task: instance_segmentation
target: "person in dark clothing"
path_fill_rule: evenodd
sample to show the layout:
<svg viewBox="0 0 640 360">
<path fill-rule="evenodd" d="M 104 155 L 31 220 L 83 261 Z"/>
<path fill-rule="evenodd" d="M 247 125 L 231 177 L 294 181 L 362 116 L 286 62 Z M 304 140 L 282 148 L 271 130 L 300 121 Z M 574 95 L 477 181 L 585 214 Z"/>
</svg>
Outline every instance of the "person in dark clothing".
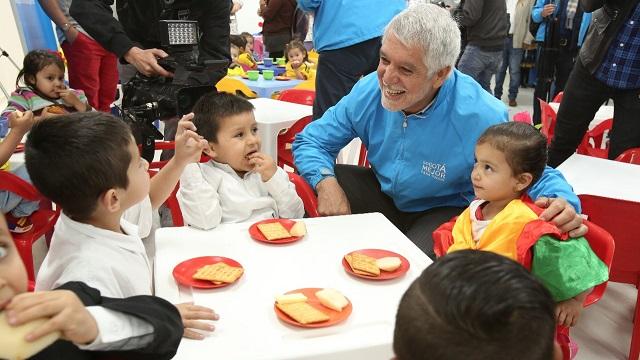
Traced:
<svg viewBox="0 0 640 360">
<path fill-rule="evenodd" d="M 539 98 L 549 102 L 558 93 L 564 90 L 566 82 L 573 67 L 579 50 L 578 41 L 582 20 L 583 12 L 578 4 L 578 0 L 560 0 L 556 1 L 544 0 L 537 0 L 532 10 L 532 17 L 533 21 L 541 24 L 536 35 L 536 41 L 538 45 L 538 57 L 536 67 L 538 71 L 538 78 L 534 92 L 534 109 L 533 120 L 534 124 L 541 124 Z M 552 81 L 554 85 L 552 91 L 551 86 Z"/>
<path fill-rule="evenodd" d="M 260 0 L 260 4 L 259 13 L 264 19 L 262 32 L 266 49 L 269 53 L 269 57 L 274 58 L 279 58 L 284 57 L 284 51 L 286 44 L 290 42 L 292 37 L 291 31 L 294 13 L 297 5 L 295 0 Z"/>
<path fill-rule="evenodd" d="M 458 64 L 458 70 L 472 77 L 487 91 L 491 93 L 490 84 L 491 78 L 496 74 L 501 63 L 505 39 L 507 38 L 509 27 L 509 21 L 505 0 L 476 0 L 472 1 L 466 1 L 456 16 L 460 24 L 466 28 L 466 37 L 467 43 Z"/>
<path fill-rule="evenodd" d="M 152 296 L 138 296 L 121 299 L 102 297 L 99 291 L 79 282 L 69 282 L 52 291 L 40 292 L 27 292 L 27 277 L 24 265 L 9 233 L 3 216 L 0 216 L 0 316 L 12 326 L 18 326 L 41 318 L 50 319 L 27 335 L 33 341 L 58 331 L 62 337 L 35 355 L 31 359 L 63 360 L 92 359 L 106 356 L 112 356 L 122 359 L 170 359 L 175 355 L 184 330 L 179 312 L 173 305 L 163 299 Z M 19 346 L 9 349 L 0 349 L 0 358 L 7 356 L 12 352 L 20 351 Z M 6 342 L 10 339 L 10 334 L 1 334 Z"/>
<path fill-rule="evenodd" d="M 89 34 L 108 50 L 135 66 L 137 70 L 146 75 L 170 76 L 170 74 L 157 63 L 157 58 L 167 57 L 167 53 L 160 49 L 160 39 L 158 39 L 159 20 L 163 9 L 162 0 L 73 0 L 70 9 L 70 13 Z M 199 52 L 204 59 L 221 60 L 230 60 L 229 47 L 229 20 L 231 5 L 230 0 L 218 1 L 191 1 L 189 19 L 198 21 L 201 34 Z M 221 69 L 210 75 L 211 81 L 215 83 L 226 75 L 226 69 Z M 119 21 L 113 17 L 111 6 L 115 1 Z"/>
<path fill-rule="evenodd" d="M 640 0 L 581 0 L 580 4 L 586 12 L 593 12 L 592 23 L 573 70 L 570 75 L 558 113 L 554 137 L 549 150 L 549 165 L 554 167 L 559 165 L 575 152 L 596 112 L 603 102 L 610 98 L 614 101 L 614 121 L 610 136 L 609 159 L 613 159 L 629 148 L 640 147 L 640 123 L 637 115 L 640 111 L 640 55 L 637 50 L 640 45 Z"/>
</svg>

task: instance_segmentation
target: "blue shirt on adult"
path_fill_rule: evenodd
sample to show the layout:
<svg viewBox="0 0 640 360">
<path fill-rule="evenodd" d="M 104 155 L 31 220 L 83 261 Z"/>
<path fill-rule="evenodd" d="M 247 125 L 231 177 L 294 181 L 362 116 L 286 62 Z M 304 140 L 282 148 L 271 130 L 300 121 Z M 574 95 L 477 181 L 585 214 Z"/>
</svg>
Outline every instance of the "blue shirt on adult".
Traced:
<svg viewBox="0 0 640 360">
<path fill-rule="evenodd" d="M 385 27 L 394 16 L 406 8 L 406 0 L 298 0 L 299 7 L 314 14 L 313 37 L 314 46 L 317 51 L 322 51 L 340 49 L 381 36 Z"/>
<path fill-rule="evenodd" d="M 375 72 L 362 78 L 349 93 L 319 119 L 306 126 L 304 130 L 296 136 L 293 146 L 295 165 L 302 176 L 314 187 L 326 176 L 332 176 L 336 157 L 339 151 L 356 137 L 361 139 L 368 150 L 368 159 L 384 193 L 391 197 L 399 210 L 410 212 L 416 212 L 443 206 L 467 207 L 474 197 L 470 176 L 475 160 L 475 143 L 488 126 L 509 120 L 505 105 L 486 91 L 474 79 L 454 69 L 439 90 L 433 102 L 421 112 L 409 116 L 402 111 L 388 111 L 381 104 L 381 93 Z M 530 189 L 529 194 L 533 199 L 543 196 L 564 198 L 579 211 L 579 200 L 559 171 L 547 167 L 541 179 Z"/>
</svg>

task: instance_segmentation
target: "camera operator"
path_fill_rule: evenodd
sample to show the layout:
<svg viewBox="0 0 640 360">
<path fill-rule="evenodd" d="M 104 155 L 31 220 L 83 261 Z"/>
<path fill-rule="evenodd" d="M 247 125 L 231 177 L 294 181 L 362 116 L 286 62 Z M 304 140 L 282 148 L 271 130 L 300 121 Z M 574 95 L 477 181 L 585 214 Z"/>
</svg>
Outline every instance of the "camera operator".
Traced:
<svg viewBox="0 0 640 360">
<path fill-rule="evenodd" d="M 70 13 L 87 32 L 104 47 L 134 66 L 141 73 L 148 76 L 158 75 L 168 77 L 173 75 L 158 64 L 157 59 L 168 56 L 166 52 L 160 49 L 160 41 L 157 37 L 160 17 L 163 10 L 163 3 L 167 0 L 115 0 L 119 20 L 113 18 L 111 6 L 114 0 L 73 0 L 70 9 Z M 221 60 L 230 60 L 229 47 L 229 20 L 231 5 L 230 0 L 194 0 L 181 2 L 190 3 L 188 7 L 191 12 L 189 19 L 198 21 L 202 35 L 199 48 L 200 54 L 204 59 Z M 220 69 L 208 75 L 213 85 L 226 75 L 226 69 Z"/>
</svg>

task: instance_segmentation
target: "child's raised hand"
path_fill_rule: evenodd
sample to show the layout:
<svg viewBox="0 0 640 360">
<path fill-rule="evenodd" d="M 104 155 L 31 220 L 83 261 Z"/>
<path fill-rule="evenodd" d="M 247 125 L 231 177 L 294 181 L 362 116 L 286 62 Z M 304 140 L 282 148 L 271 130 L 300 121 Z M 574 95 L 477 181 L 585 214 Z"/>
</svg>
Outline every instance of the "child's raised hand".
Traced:
<svg viewBox="0 0 640 360">
<path fill-rule="evenodd" d="M 32 111 L 21 112 L 17 110 L 9 114 L 8 118 L 9 122 L 9 127 L 14 130 L 24 133 L 28 132 L 34 124 L 35 120 L 34 116 Z"/>
<path fill-rule="evenodd" d="M 192 121 L 194 114 L 190 113 L 191 114 L 184 115 L 179 122 L 176 132 L 175 141 L 175 157 L 177 161 L 183 164 L 198 162 L 203 150 L 208 144 L 206 140 L 201 136 L 196 133 L 196 128 Z"/>
<path fill-rule="evenodd" d="M 77 110 L 80 111 L 84 111 L 85 109 L 85 105 L 81 101 L 75 94 L 74 92 L 69 89 L 61 89 L 63 90 L 58 90 L 57 92 L 59 96 L 67 105 L 72 106 Z"/>
<path fill-rule="evenodd" d="M 96 321 L 77 296 L 73 292 L 66 290 L 55 290 L 53 291 L 23 293 L 14 297 L 5 309 L 9 325 L 19 325 L 40 318 L 50 318 L 43 325 L 27 335 L 27 341 L 33 341 L 55 331 L 60 331 L 63 338 L 77 344 L 88 344 L 94 341 L 99 333 Z"/>
<path fill-rule="evenodd" d="M 575 326 L 582 311 L 583 307 L 583 302 L 578 299 L 574 298 L 570 298 L 570 299 L 557 303 L 555 312 L 557 324 L 562 326 L 569 327 Z"/>
<path fill-rule="evenodd" d="M 293 69 L 295 69 L 299 68 L 302 64 L 302 62 L 295 60 L 293 61 L 291 61 L 291 65 Z"/>
<path fill-rule="evenodd" d="M 249 156 L 249 161 L 254 167 L 254 171 L 260 174 L 263 182 L 269 181 L 275 173 L 277 169 L 276 163 L 273 158 L 266 154 L 260 152 L 256 152 Z"/>
<path fill-rule="evenodd" d="M 204 339 L 204 335 L 191 329 L 196 329 L 210 332 L 215 330 L 214 325 L 200 320 L 218 320 L 219 316 L 214 311 L 214 310 L 207 307 L 195 305 L 192 302 L 188 303 L 175 304 L 181 316 L 184 327 L 184 337 L 191 339 L 200 340 Z"/>
</svg>

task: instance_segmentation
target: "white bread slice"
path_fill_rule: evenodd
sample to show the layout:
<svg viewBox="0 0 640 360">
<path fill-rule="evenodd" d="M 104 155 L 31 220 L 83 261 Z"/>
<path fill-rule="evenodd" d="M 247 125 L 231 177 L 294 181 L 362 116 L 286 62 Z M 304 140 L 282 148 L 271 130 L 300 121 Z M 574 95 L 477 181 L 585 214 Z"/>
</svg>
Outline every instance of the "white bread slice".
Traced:
<svg viewBox="0 0 640 360">
<path fill-rule="evenodd" d="M 390 272 L 394 271 L 400 267 L 401 265 L 401 261 L 399 257 L 384 257 L 376 260 L 376 263 L 379 268 L 384 271 Z"/>
<path fill-rule="evenodd" d="M 334 310 L 338 311 L 342 311 L 343 308 L 349 304 L 349 302 L 338 290 L 327 288 L 314 293 L 322 305 Z"/>
<path fill-rule="evenodd" d="M 24 341 L 25 335 L 44 324 L 49 319 L 38 319 L 19 326 L 10 326 L 7 322 L 4 312 L 0 312 L 0 358 L 5 359 L 26 359 L 36 354 L 57 340 L 61 336 L 60 332 L 53 332 L 33 342 Z"/>
<path fill-rule="evenodd" d="M 293 294 L 288 294 L 276 296 L 276 302 L 279 304 L 287 304 L 307 301 L 307 297 L 304 294 L 300 293 L 291 293 Z"/>
<path fill-rule="evenodd" d="M 289 233 L 293 236 L 302 236 L 306 235 L 306 226 L 304 222 L 302 221 L 297 221 L 292 227 L 289 231 Z"/>
</svg>

